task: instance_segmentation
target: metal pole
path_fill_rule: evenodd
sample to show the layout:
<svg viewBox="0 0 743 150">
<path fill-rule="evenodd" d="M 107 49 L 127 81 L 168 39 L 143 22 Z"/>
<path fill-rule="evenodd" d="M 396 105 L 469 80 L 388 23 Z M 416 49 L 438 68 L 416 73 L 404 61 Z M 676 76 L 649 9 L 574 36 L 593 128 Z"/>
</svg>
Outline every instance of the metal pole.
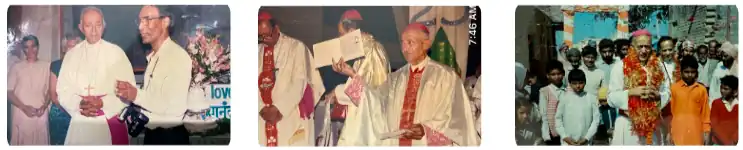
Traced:
<svg viewBox="0 0 743 150">
<path fill-rule="evenodd" d="M 693 24 L 694 23 L 692 19 L 690 22 L 690 23 L 689 27 L 687 31 L 687 36 L 689 36 L 690 35 Z M 691 18 L 695 18 L 695 15 L 697 11 L 698 6 L 694 6 L 694 7 Z"/>
</svg>

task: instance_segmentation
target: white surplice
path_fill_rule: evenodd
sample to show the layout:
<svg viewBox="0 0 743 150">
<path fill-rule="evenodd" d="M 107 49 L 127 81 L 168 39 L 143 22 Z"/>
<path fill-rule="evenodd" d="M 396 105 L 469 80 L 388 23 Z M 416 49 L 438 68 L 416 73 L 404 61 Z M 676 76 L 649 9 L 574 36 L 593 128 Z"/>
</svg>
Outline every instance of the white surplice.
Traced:
<svg viewBox="0 0 743 150">
<path fill-rule="evenodd" d="M 273 105 L 278 108 L 279 112 L 283 115 L 283 119 L 276 124 L 278 132 L 278 146 L 315 146 L 314 129 L 314 121 L 311 119 L 301 118 L 300 113 L 299 105 L 308 84 L 312 89 L 313 93 L 313 106 L 317 104 L 322 94 L 325 90 L 320 77 L 319 72 L 314 65 L 314 58 L 304 43 L 280 32 L 280 36 L 274 48 L 273 52 L 275 68 L 275 81 L 272 93 Z M 264 146 L 267 145 L 265 129 L 265 120 L 258 116 L 258 136 L 260 144 Z M 264 49 L 265 45 L 259 44 L 259 63 L 258 72 L 262 72 Z M 261 110 L 264 106 L 259 93 L 259 104 L 257 110 Z"/>
<path fill-rule="evenodd" d="M 415 115 L 412 123 L 424 126 L 426 133 L 421 140 L 412 140 L 412 146 L 425 146 L 445 141 L 450 145 L 465 146 L 478 146 L 480 142 L 475 126 L 469 99 L 466 93 L 462 82 L 458 75 L 449 67 L 430 60 L 426 58 L 420 68 L 424 68 L 417 93 Z M 363 108 L 365 120 L 369 121 L 359 127 L 361 131 L 373 131 L 354 134 L 343 135 L 348 138 L 356 138 L 369 140 L 355 144 L 359 146 L 398 146 L 400 141 L 396 138 L 381 140 L 382 134 L 401 130 L 399 128 L 406 91 L 412 65 L 408 64 L 389 75 L 387 81 L 374 89 L 358 77 L 352 79 L 349 90 L 345 92 L 354 102 L 348 102 Z"/>
<path fill-rule="evenodd" d="M 131 64 L 124 51 L 118 46 L 104 40 L 98 42 L 93 44 L 86 42 L 79 43 L 66 54 L 60 71 L 56 90 L 59 96 L 59 101 L 62 106 L 71 116 L 70 126 L 65 141 L 65 145 L 102 145 L 111 144 L 111 137 L 108 124 L 107 119 L 115 117 L 126 105 L 115 95 L 115 85 L 117 80 L 126 81 L 135 85 L 135 79 Z M 82 96 L 90 95 L 107 95 L 103 97 L 103 111 L 106 115 L 95 117 L 86 117 L 80 114 L 79 106 Z"/>
<path fill-rule="evenodd" d="M 632 133 L 630 119 L 623 115 L 619 115 L 616 120 L 611 145 L 642 145 L 645 140 L 640 138 Z M 610 107 L 616 108 L 627 111 L 628 107 L 628 99 L 629 89 L 625 89 L 624 80 L 625 75 L 611 76 L 609 85 L 608 98 L 608 103 Z M 668 103 L 670 99 L 670 83 L 669 78 L 665 78 L 658 89 L 660 93 L 660 102 L 659 109 L 664 108 Z M 612 72 L 619 73 L 623 73 L 624 62 L 620 61 L 612 68 Z M 647 74 L 648 83 L 650 83 L 652 78 L 650 73 Z M 646 66 L 641 68 L 647 71 Z M 663 67 L 662 65 L 658 67 Z"/>
<path fill-rule="evenodd" d="M 365 34 L 361 37 L 364 44 L 364 58 L 355 61 L 352 67 L 356 70 L 358 74 L 362 76 L 365 82 L 375 87 L 385 82 L 390 71 L 389 61 L 384 47 L 371 36 Z M 366 141 L 366 139 L 354 138 L 347 138 L 343 133 L 351 134 L 351 135 L 363 132 L 373 133 L 371 130 L 362 130 L 358 126 L 363 126 L 368 123 L 369 120 L 362 120 L 365 111 L 361 110 L 364 107 L 358 107 L 350 102 L 350 98 L 343 93 L 347 88 L 345 85 L 350 83 L 351 80 L 347 80 L 346 84 L 342 84 L 335 87 L 333 92 L 338 100 L 339 104 L 347 106 L 346 118 L 338 139 L 337 145 L 344 146 L 348 146 L 357 145 L 359 142 Z M 331 107 L 327 106 L 325 110 L 325 118 L 323 126 L 323 139 L 321 143 L 333 143 L 334 138 L 328 138 L 332 132 L 330 122 Z M 320 144 L 324 146 L 328 144 Z"/>
</svg>

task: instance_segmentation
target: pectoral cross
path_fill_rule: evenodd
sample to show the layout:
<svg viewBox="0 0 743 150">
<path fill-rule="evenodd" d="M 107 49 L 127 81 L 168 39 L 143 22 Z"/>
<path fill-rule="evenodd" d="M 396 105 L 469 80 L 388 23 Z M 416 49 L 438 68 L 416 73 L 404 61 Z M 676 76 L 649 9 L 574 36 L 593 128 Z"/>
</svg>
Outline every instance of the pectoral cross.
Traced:
<svg viewBox="0 0 743 150">
<path fill-rule="evenodd" d="M 84 89 L 88 91 L 88 92 L 87 96 L 91 96 L 91 90 L 94 89 L 90 84 L 85 88 Z"/>
<path fill-rule="evenodd" d="M 93 95 L 91 94 L 91 90 L 94 89 L 90 84 L 88 86 L 83 89 L 87 90 L 88 94 L 85 96 L 80 95 L 81 98 L 85 99 L 91 97 L 93 97 L 95 99 L 100 99 L 105 96 L 106 96 L 106 94 L 100 95 Z"/>
</svg>

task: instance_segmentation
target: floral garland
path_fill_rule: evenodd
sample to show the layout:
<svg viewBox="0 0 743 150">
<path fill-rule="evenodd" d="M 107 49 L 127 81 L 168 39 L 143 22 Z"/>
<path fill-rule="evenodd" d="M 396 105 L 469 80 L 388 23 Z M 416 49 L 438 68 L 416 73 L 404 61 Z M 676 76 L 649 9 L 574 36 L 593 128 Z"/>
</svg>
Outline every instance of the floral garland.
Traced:
<svg viewBox="0 0 743 150">
<path fill-rule="evenodd" d="M 623 68 L 625 89 L 628 90 L 636 87 L 645 86 L 650 86 L 658 88 L 664 79 L 664 74 L 661 70 L 657 56 L 653 53 L 650 54 L 650 57 L 646 65 L 648 72 L 645 71 L 642 67 L 639 60 L 637 52 L 631 47 L 628 51 L 628 56 L 623 60 L 624 64 Z M 646 143 L 652 143 L 652 134 L 658 124 L 660 113 L 660 111 L 657 107 L 658 102 L 651 100 L 644 100 L 639 96 L 629 96 L 629 101 L 628 99 L 629 106 L 627 114 L 631 120 L 633 134 L 640 136 L 645 137 Z M 652 73 L 650 83 L 647 83 L 647 74 L 649 72 Z"/>
</svg>

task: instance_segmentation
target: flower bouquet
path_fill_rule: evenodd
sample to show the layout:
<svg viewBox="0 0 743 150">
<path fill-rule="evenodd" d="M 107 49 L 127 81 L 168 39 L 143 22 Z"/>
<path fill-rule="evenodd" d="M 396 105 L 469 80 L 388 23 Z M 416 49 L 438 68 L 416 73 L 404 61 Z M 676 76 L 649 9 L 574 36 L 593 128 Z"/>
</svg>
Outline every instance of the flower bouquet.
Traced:
<svg viewBox="0 0 743 150">
<path fill-rule="evenodd" d="M 624 79 L 624 89 L 628 90 L 636 87 L 647 86 L 658 89 L 665 78 L 659 64 L 660 61 L 655 54 L 651 53 L 646 65 L 647 72 L 642 67 L 638 58 L 638 55 L 633 48 L 629 48 L 628 55 L 624 60 L 623 72 L 625 76 Z M 652 143 L 652 135 L 658 124 L 658 120 L 660 119 L 660 111 L 657 100 L 652 99 L 646 96 L 629 96 L 627 114 L 631 121 L 631 128 L 634 134 L 645 138 L 645 143 L 648 144 Z M 649 81 L 647 73 L 651 73 Z"/>
<path fill-rule="evenodd" d="M 190 37 L 188 43 L 187 50 L 193 61 L 192 62 L 193 67 L 192 72 L 192 86 L 201 86 L 215 82 L 216 82 L 219 76 L 230 70 L 230 46 L 225 47 L 219 42 L 220 34 L 211 34 L 204 30 L 207 27 L 197 27 L 195 35 Z"/>
<path fill-rule="evenodd" d="M 185 126 L 192 132 L 197 133 L 208 133 L 215 129 L 221 129 L 225 128 L 229 129 L 229 120 L 225 120 L 211 116 L 214 112 L 208 112 L 212 110 L 210 101 L 206 100 L 206 96 L 205 87 L 210 84 L 218 82 L 218 78 L 222 75 L 228 73 L 230 69 L 230 46 L 224 47 L 220 41 L 220 35 L 211 33 L 206 26 L 197 26 L 195 33 L 188 37 L 188 41 L 187 50 L 192 60 L 192 78 L 190 86 L 188 100 L 189 108 L 184 119 Z"/>
</svg>

